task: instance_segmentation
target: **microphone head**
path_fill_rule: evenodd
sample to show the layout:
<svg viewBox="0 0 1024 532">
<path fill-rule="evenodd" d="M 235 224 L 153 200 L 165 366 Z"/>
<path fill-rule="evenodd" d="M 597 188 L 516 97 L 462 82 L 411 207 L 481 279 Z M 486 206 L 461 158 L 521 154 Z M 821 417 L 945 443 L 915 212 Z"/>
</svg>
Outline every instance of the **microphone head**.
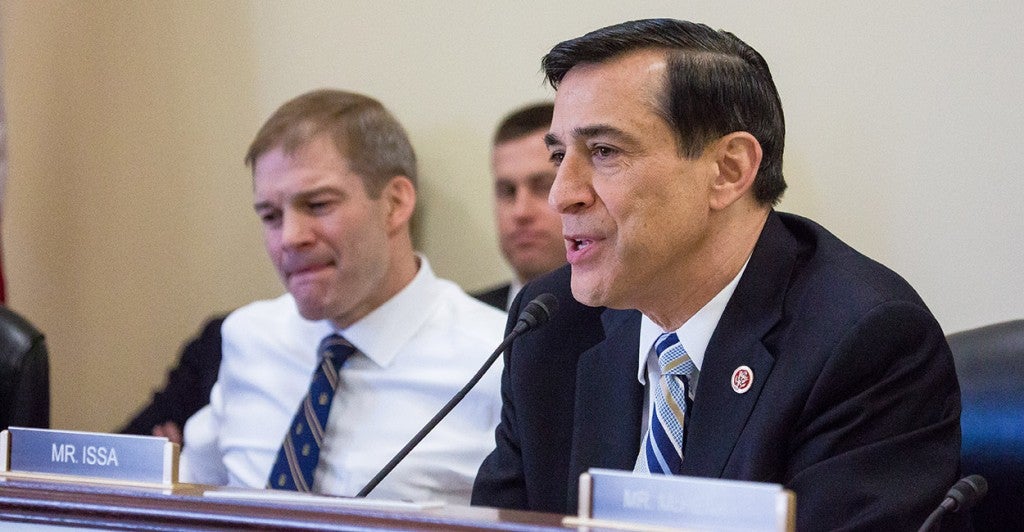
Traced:
<svg viewBox="0 0 1024 532">
<path fill-rule="evenodd" d="M 963 478 L 953 485 L 945 497 L 955 500 L 956 506 L 952 509 L 953 513 L 973 506 L 987 494 L 988 487 L 986 479 L 980 475 L 974 474 Z"/>
<path fill-rule="evenodd" d="M 548 293 L 544 293 L 531 300 L 521 312 L 514 330 L 518 330 L 520 333 L 540 326 L 547 322 L 553 314 L 557 311 L 558 305 L 558 299 L 552 294 Z"/>
</svg>

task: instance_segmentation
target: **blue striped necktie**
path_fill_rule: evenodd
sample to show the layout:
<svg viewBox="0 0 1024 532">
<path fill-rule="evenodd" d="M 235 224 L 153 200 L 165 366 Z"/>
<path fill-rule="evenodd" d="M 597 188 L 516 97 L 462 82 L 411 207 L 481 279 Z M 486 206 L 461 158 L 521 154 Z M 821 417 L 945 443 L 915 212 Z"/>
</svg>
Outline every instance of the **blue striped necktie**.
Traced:
<svg viewBox="0 0 1024 532">
<path fill-rule="evenodd" d="M 662 334 L 655 344 L 662 375 L 657 384 L 658 388 L 654 394 L 650 424 L 641 458 L 643 468 L 652 473 L 675 474 L 680 471 L 685 447 L 685 417 L 692 404 L 690 380 L 696 369 L 694 364 L 679 341 L 675 332 Z"/>
<path fill-rule="evenodd" d="M 338 372 L 347 359 L 355 352 L 355 348 L 340 335 L 332 334 L 322 341 L 318 350 L 320 364 L 314 372 L 308 392 L 300 404 L 282 444 L 268 479 L 267 487 L 271 489 L 289 490 L 307 492 L 311 491 L 331 405 L 338 383 Z"/>
</svg>

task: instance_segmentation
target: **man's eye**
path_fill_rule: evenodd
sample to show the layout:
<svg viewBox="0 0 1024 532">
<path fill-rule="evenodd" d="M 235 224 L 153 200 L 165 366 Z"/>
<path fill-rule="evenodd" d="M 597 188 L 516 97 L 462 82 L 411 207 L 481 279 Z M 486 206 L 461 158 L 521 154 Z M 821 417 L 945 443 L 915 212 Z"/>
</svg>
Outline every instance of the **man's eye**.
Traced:
<svg viewBox="0 0 1024 532">
<path fill-rule="evenodd" d="M 307 204 L 307 208 L 310 212 L 315 213 L 323 213 L 327 211 L 330 206 L 330 202 L 311 202 Z"/>
<path fill-rule="evenodd" d="M 500 184 L 496 186 L 495 192 L 497 197 L 503 199 L 513 198 L 515 195 L 515 187 L 508 185 Z"/>
<path fill-rule="evenodd" d="M 263 213 L 260 213 L 259 216 L 263 224 L 268 225 L 272 225 L 278 222 L 280 218 L 280 214 L 276 212 L 267 212 Z"/>
<path fill-rule="evenodd" d="M 549 160 L 557 167 L 561 164 L 565 156 L 564 152 L 560 151 L 556 151 L 551 153 Z"/>
<path fill-rule="evenodd" d="M 554 176 L 552 176 L 547 178 L 537 179 L 531 182 L 530 187 L 531 192 L 533 195 L 546 198 L 548 195 L 553 184 Z"/>
<path fill-rule="evenodd" d="M 616 150 L 612 148 L 605 146 L 596 146 L 592 149 L 592 153 L 597 157 L 606 158 L 611 156 L 615 154 Z"/>
</svg>

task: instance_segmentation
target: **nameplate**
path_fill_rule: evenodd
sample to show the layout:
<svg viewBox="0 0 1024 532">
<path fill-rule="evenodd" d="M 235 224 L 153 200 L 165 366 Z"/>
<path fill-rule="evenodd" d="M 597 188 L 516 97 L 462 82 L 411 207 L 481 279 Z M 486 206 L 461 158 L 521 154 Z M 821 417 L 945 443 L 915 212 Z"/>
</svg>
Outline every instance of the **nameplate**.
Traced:
<svg viewBox="0 0 1024 532">
<path fill-rule="evenodd" d="M 618 528 L 651 530 L 668 529 L 775 531 L 792 531 L 795 526 L 795 499 L 793 494 L 778 484 L 667 475 L 648 475 L 622 471 L 591 469 L 580 477 L 579 518 L 568 518 L 565 523 L 571 525 L 598 526 L 605 525 Z"/>
<path fill-rule="evenodd" d="M 54 476 L 122 483 L 169 486 L 177 481 L 177 445 L 162 437 L 110 434 L 11 427 L 0 434 L 0 465 L 4 474 L 20 476 Z"/>
</svg>

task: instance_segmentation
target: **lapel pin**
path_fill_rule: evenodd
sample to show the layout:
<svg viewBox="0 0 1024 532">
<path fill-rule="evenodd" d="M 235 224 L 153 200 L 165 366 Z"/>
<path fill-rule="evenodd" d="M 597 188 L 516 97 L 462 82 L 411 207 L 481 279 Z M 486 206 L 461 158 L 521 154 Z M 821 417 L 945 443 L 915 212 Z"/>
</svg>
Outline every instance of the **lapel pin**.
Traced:
<svg viewBox="0 0 1024 532">
<path fill-rule="evenodd" d="M 740 366 L 734 370 L 731 380 L 732 389 L 737 393 L 740 394 L 746 393 L 750 388 L 753 382 L 753 371 L 747 366 Z"/>
</svg>

